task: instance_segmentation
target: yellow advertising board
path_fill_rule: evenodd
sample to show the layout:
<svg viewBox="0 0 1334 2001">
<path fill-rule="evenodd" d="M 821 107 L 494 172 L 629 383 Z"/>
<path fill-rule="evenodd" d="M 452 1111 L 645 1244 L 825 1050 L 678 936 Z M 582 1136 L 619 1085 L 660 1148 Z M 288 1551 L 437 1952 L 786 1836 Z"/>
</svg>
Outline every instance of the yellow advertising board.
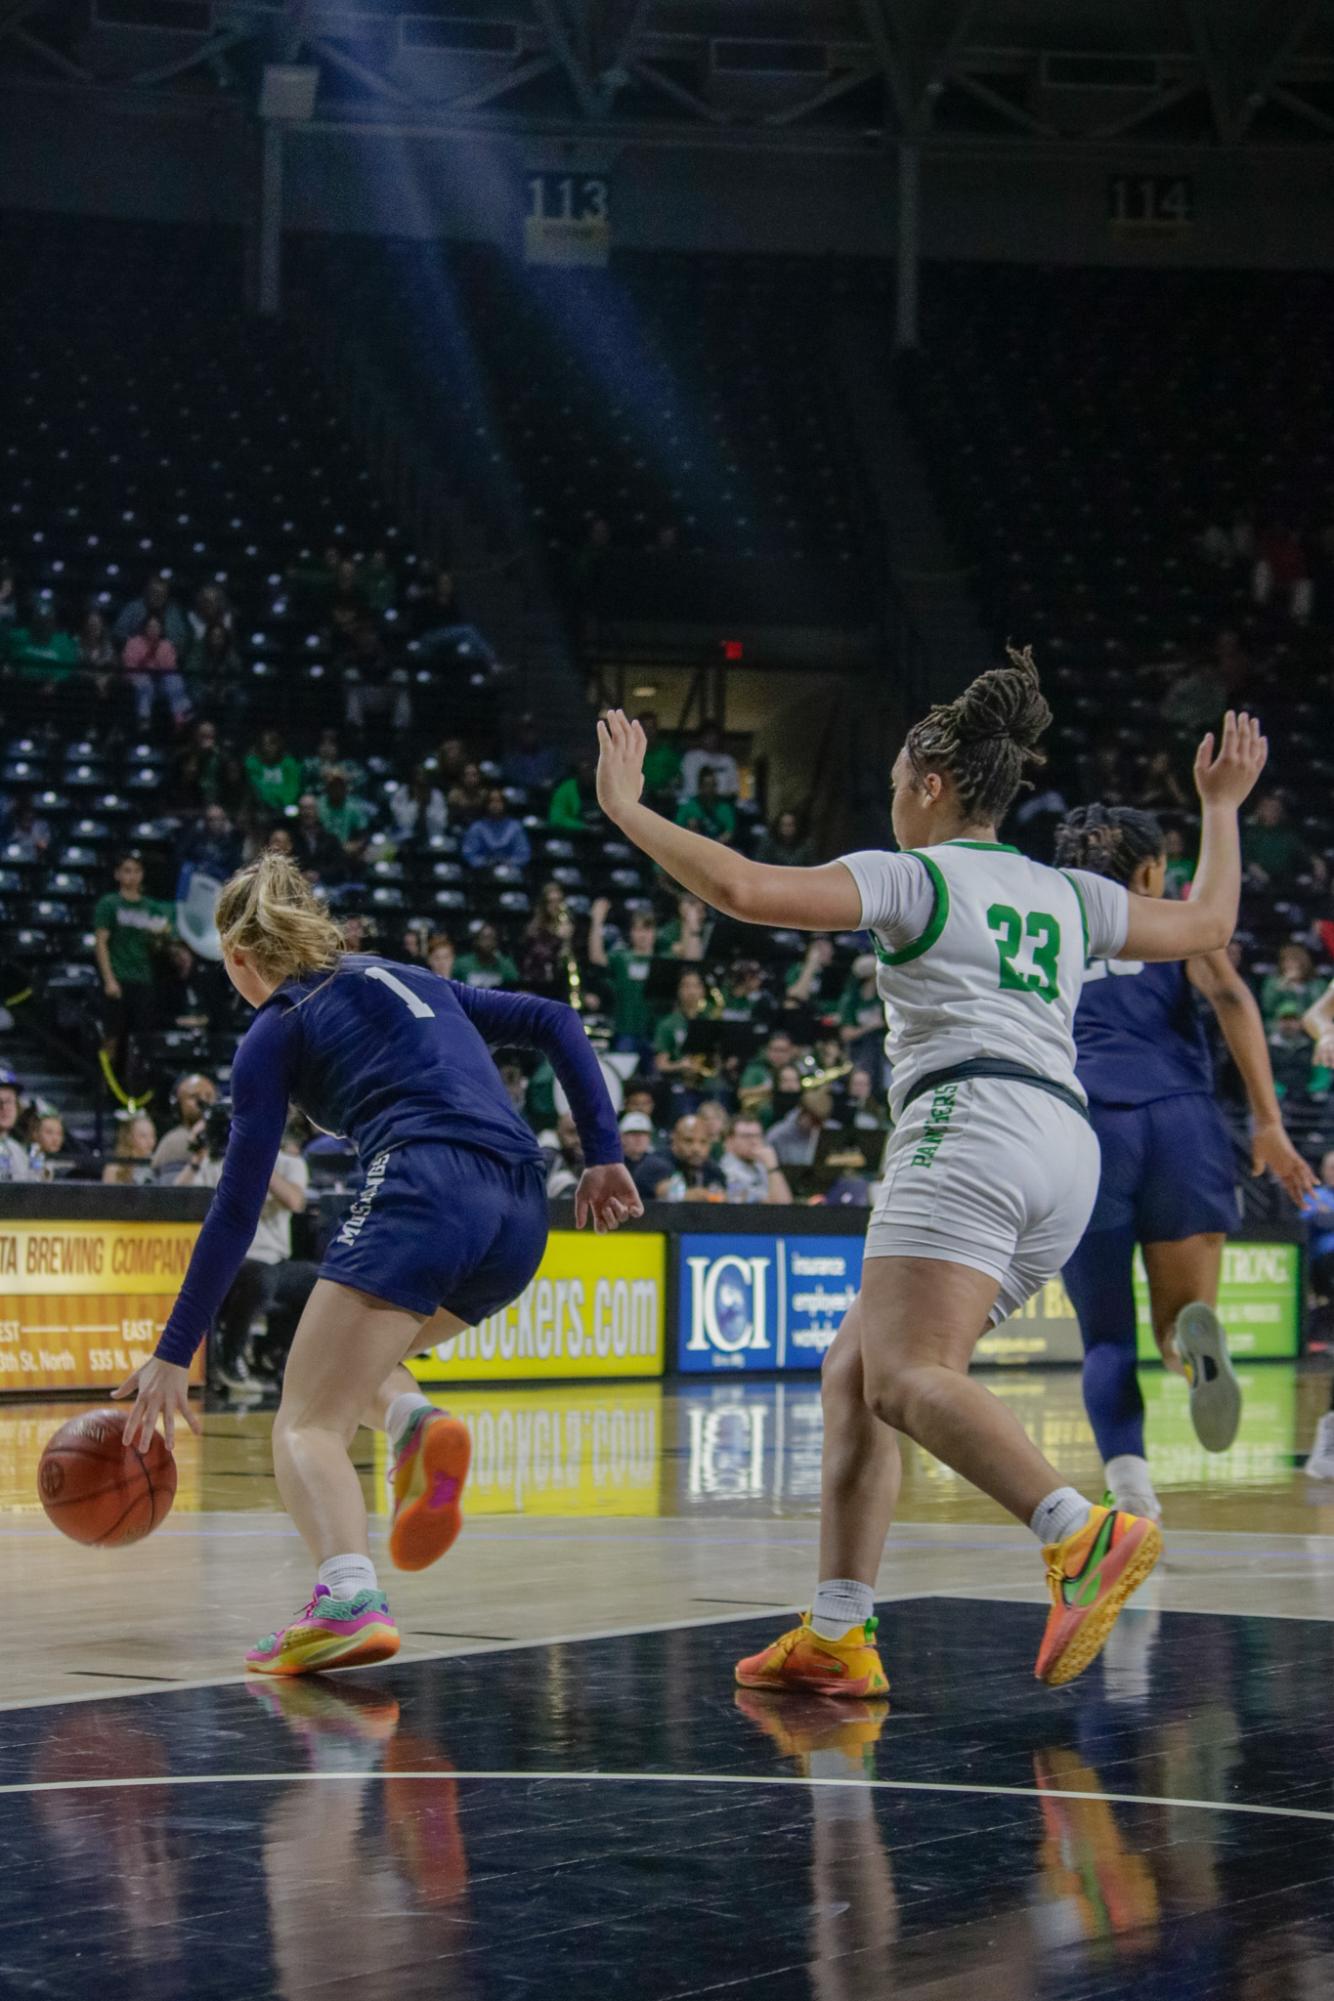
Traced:
<svg viewBox="0 0 1334 2001">
<path fill-rule="evenodd" d="M 664 1235 L 632 1232 L 601 1237 L 554 1230 L 536 1278 L 514 1304 L 408 1365 L 424 1383 L 503 1380 L 549 1381 L 578 1378 L 659 1377 L 665 1368 L 667 1243 Z"/>
<path fill-rule="evenodd" d="M 0 1219 L 0 1393 L 112 1388 L 151 1354 L 173 1305 L 198 1235 L 198 1222 L 24 1221 Z M 202 1350 L 192 1368 L 192 1381 L 203 1381 Z"/>
<path fill-rule="evenodd" d="M 659 1513 L 663 1386 L 658 1382 L 534 1388 L 454 1389 L 435 1398 L 466 1424 L 473 1442 L 465 1505 L 469 1517 L 525 1514 L 572 1518 L 598 1515 L 649 1516 Z M 376 1499 L 384 1495 L 385 1439 L 375 1433 Z"/>
</svg>

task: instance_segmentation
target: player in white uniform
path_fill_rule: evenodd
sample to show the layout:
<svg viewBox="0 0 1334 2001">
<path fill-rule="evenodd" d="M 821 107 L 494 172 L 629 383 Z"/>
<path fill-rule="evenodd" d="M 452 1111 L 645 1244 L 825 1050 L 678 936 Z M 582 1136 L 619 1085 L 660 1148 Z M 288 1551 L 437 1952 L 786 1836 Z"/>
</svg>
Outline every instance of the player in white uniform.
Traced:
<svg viewBox="0 0 1334 2001">
<path fill-rule="evenodd" d="M 1097 1190 L 1098 1152 L 1075 1075 L 1071 1024 L 1087 956 L 1181 959 L 1225 946 L 1234 928 L 1241 884 L 1237 810 L 1257 781 L 1268 750 L 1253 720 L 1228 714 L 1218 747 L 1206 736 L 1196 761 L 1203 839 L 1192 898 L 1184 905 L 1131 897 L 1104 877 L 1040 867 L 1000 842 L 997 835 L 1051 718 L 1030 655 L 1010 653 L 1011 666 L 986 674 L 911 728 L 893 769 L 893 823 L 903 854 L 856 854 L 814 870 L 763 866 L 664 820 L 641 804 L 643 731 L 617 710 L 600 723 L 599 800 L 611 819 L 674 879 L 732 918 L 778 927 L 872 931 L 889 1019 L 895 1123 L 881 1197 L 868 1228 L 862 1288 L 826 1358 L 822 1388 L 825 1428 L 819 1584 L 811 1614 L 736 1672 L 742 1684 L 866 1697 L 888 1689 L 873 1637 L 873 1588 L 901 1479 L 897 1432 L 906 1433 L 1031 1527 L 1042 1546 L 1053 1601 L 1035 1672 L 1051 1684 L 1071 1680 L 1097 1656 L 1125 1600 L 1154 1564 L 1162 1542 L 1154 1522 L 1093 1505 L 1055 1471 L 1004 1404 L 967 1374 L 980 1335 L 1057 1273 L 1081 1236 Z"/>
</svg>

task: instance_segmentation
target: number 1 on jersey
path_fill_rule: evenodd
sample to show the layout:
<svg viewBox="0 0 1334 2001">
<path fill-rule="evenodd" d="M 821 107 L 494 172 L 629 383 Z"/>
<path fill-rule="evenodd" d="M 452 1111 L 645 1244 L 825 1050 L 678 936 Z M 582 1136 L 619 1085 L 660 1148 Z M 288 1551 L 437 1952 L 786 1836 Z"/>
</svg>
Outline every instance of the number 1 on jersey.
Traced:
<svg viewBox="0 0 1334 2001">
<path fill-rule="evenodd" d="M 998 903 L 992 905 L 987 912 L 988 927 L 996 939 L 999 961 L 999 984 L 1002 990 L 1032 991 L 1048 1003 L 1056 999 L 1058 992 L 1060 926 L 1054 916 L 1044 912 L 1029 912 L 1025 918 L 1013 907 Z M 1031 942 L 1032 972 L 1021 971 L 1016 961 L 1025 937 Z"/>
<path fill-rule="evenodd" d="M 364 969 L 365 976 L 379 982 L 396 994 L 406 1005 L 413 1016 L 420 1019 L 434 1019 L 434 1010 L 422 1000 L 402 981 L 386 969 L 378 966 Z"/>
</svg>

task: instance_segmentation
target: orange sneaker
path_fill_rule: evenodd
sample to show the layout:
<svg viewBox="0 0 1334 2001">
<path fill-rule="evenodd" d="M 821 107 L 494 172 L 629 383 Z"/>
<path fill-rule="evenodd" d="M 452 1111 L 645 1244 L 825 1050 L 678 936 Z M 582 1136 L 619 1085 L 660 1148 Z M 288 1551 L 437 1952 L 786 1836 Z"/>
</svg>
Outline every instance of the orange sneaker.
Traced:
<svg viewBox="0 0 1334 2001">
<path fill-rule="evenodd" d="M 1054 1686 L 1072 1681 L 1097 1658 L 1130 1594 L 1148 1577 L 1162 1551 L 1161 1529 L 1151 1520 L 1095 1504 L 1084 1526 L 1061 1542 L 1043 1548 L 1052 1605 L 1035 1667 L 1036 1678 Z"/>
<path fill-rule="evenodd" d="M 456 1540 L 463 1523 L 461 1496 L 470 1463 L 470 1435 L 462 1422 L 446 1413 L 424 1407 L 415 1414 L 400 1440 L 390 1479 L 393 1507 L 389 1538 L 390 1559 L 397 1568 L 411 1572 L 424 1569 L 444 1555 Z"/>
<path fill-rule="evenodd" d="M 738 1663 L 734 1675 L 740 1687 L 756 1689 L 793 1689 L 816 1695 L 856 1698 L 887 1695 L 889 1686 L 874 1638 L 879 1623 L 875 1617 L 849 1628 L 839 1640 L 826 1639 L 812 1630 L 809 1613 L 803 1613 L 801 1626 L 792 1629 L 759 1653 Z"/>
</svg>

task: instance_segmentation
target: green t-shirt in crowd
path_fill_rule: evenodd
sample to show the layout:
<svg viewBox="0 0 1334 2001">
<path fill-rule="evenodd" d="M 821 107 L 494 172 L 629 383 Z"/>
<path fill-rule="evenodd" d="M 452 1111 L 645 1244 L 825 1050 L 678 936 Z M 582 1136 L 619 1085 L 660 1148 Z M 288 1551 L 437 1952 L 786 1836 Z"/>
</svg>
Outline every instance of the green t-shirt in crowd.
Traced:
<svg viewBox="0 0 1334 2001">
<path fill-rule="evenodd" d="M 297 803 L 301 789 L 301 768 L 296 758 L 288 752 L 276 764 L 266 764 L 255 751 L 246 756 L 244 767 L 249 788 L 259 802 L 275 812 Z"/>
<path fill-rule="evenodd" d="M 58 630 L 53 632 L 44 640 L 36 638 L 27 628 L 18 627 L 9 636 L 7 659 L 24 675 L 51 680 L 64 680 L 79 661 L 79 646 L 72 634 Z"/>
<path fill-rule="evenodd" d="M 709 838 L 724 839 L 734 837 L 736 829 L 736 816 L 732 804 L 723 798 L 709 801 L 696 797 L 683 802 L 676 815 L 677 823 L 684 827 L 692 829 Z"/>
<path fill-rule="evenodd" d="M 1196 865 L 1194 861 L 1185 857 L 1179 857 L 1168 860 L 1166 867 L 1165 882 L 1166 893 L 1170 897 L 1181 900 L 1193 881 Z"/>
<path fill-rule="evenodd" d="M 682 754 L 673 743 L 658 737 L 645 753 L 643 768 L 646 789 L 653 794 L 674 790 L 682 772 Z"/>
<path fill-rule="evenodd" d="M 1326 989 L 1326 983 L 1317 979 L 1292 985 L 1283 980 L 1275 973 L 1265 977 L 1261 990 L 1260 1006 L 1266 1025 L 1271 1027 L 1277 1016 L 1279 1008 L 1288 1003 L 1289 1012 L 1294 1003 L 1303 1014 L 1320 998 Z"/>
<path fill-rule="evenodd" d="M 339 806 L 335 806 L 325 796 L 317 801 L 318 817 L 326 832 L 343 844 L 356 839 L 368 826 L 371 817 L 370 808 L 363 802 L 350 796 Z"/>
<path fill-rule="evenodd" d="M 595 801 L 584 799 L 576 777 L 570 777 L 557 786 L 550 800 L 548 816 L 550 827 L 568 830 L 583 829 L 597 824 L 600 814 Z"/>
<path fill-rule="evenodd" d="M 647 996 L 646 985 L 654 960 L 652 954 L 638 953 L 626 947 L 619 947 L 608 953 L 608 966 L 613 994 L 614 1029 L 617 1035 L 646 1040 L 653 1036 L 656 1024 L 656 1013 Z"/>
<path fill-rule="evenodd" d="M 1243 828 L 1241 836 L 1242 853 L 1245 864 L 1260 867 L 1270 879 L 1282 881 L 1299 875 L 1310 860 L 1309 847 L 1295 827 L 1284 824 L 1271 827 L 1252 824 Z"/>
<path fill-rule="evenodd" d="M 678 1010 L 673 1010 L 659 1022 L 653 1037 L 655 1052 L 676 1060 L 681 1056 L 691 1019 Z M 693 1019 L 703 1018 L 697 1015 Z"/>
<path fill-rule="evenodd" d="M 150 984 L 153 977 L 151 939 L 165 939 L 173 933 L 175 905 L 143 896 L 132 900 L 115 891 L 99 898 L 94 910 L 94 930 L 108 932 L 108 950 L 113 976 L 122 984 Z"/>
<path fill-rule="evenodd" d="M 465 954 L 457 960 L 454 976 L 458 982 L 482 989 L 494 989 L 518 984 L 519 976 L 516 964 L 502 952 L 487 964 L 474 954 Z"/>
</svg>

